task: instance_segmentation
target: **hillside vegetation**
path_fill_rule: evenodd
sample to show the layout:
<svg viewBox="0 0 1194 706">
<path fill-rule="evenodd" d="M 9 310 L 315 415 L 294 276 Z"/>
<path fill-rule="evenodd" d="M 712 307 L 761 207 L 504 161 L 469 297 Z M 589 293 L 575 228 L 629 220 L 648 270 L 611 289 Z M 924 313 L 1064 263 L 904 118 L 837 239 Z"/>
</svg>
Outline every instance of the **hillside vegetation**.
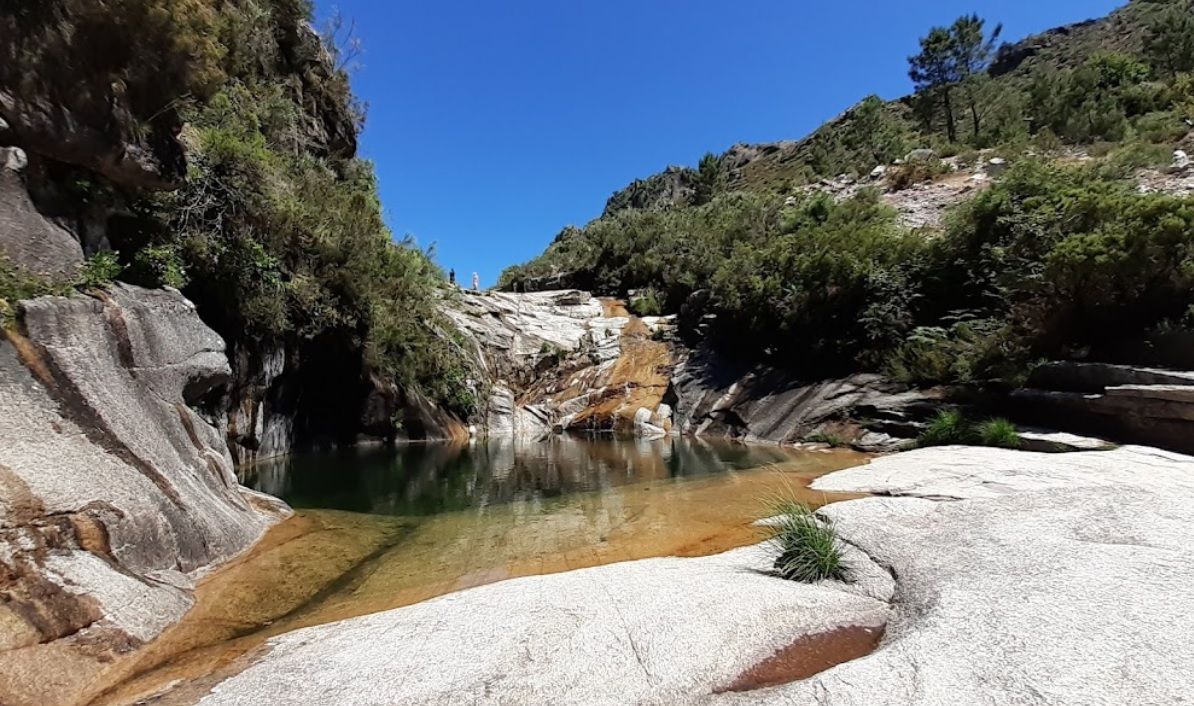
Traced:
<svg viewBox="0 0 1194 706">
<path fill-rule="evenodd" d="M 696 169 L 673 168 L 613 196 L 603 216 L 583 228 L 566 228 L 539 258 L 504 272 L 501 285 L 512 290 L 576 286 L 607 294 L 630 294 L 650 313 L 678 313 L 691 341 L 706 336 L 723 351 L 817 374 L 876 368 L 911 381 L 1016 380 L 1030 362 L 1041 357 L 1098 356 L 1123 344 L 1194 327 L 1194 201 L 1137 190 L 1133 174 L 1141 167 L 1168 164 L 1174 147 L 1190 146 L 1194 112 L 1194 6 L 1187 0 L 1136 0 L 1105 19 L 1054 31 L 997 49 L 999 29 L 974 16 L 929 31 L 908 66 L 918 91 L 890 104 L 872 96 L 800 142 L 736 148 L 719 157 L 707 155 Z M 1009 172 L 952 211 L 941 229 L 914 231 L 900 224 L 879 193 L 938 178 L 948 168 L 935 157 L 917 157 L 888 170 L 886 180 L 839 199 L 815 187 L 819 179 L 840 174 L 859 177 L 925 147 L 969 165 L 995 154 L 1013 163 Z"/>
<path fill-rule="evenodd" d="M 77 287 L 88 288 L 114 278 L 147 286 L 173 285 L 197 303 L 202 317 L 236 347 L 255 349 L 284 345 L 302 358 L 328 363 L 326 372 L 352 385 L 365 374 L 380 374 L 464 414 L 471 408 L 467 367 L 437 313 L 443 277 L 427 255 L 411 243 L 395 243 L 383 221 L 372 164 L 356 157 L 356 140 L 365 112 L 352 96 L 340 49 L 348 37 L 321 36 L 310 28 L 310 0 L 46 0 L 6 7 L 0 21 L 0 111 L 30 155 L 27 184 L 40 209 L 75 225 L 92 260 L 79 277 L 51 280 L 0 262 L 0 301 Z"/>
</svg>

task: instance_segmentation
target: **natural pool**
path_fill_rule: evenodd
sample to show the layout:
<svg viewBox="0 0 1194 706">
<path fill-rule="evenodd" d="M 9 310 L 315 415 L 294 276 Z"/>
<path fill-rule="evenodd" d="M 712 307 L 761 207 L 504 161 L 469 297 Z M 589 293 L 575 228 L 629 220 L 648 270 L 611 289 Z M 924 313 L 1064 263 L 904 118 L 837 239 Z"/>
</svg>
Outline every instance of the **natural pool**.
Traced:
<svg viewBox="0 0 1194 706">
<path fill-rule="evenodd" d="M 272 529 L 251 553 L 202 582 L 196 606 L 180 625 L 158 641 L 133 671 L 145 673 L 111 692 L 101 703 L 130 703 L 176 680 L 192 682 L 161 703 L 184 703 L 242 665 L 246 654 L 260 647 L 269 636 L 302 627 L 393 608 L 499 580 L 651 557 L 708 555 L 759 541 L 759 531 L 751 524 L 766 510 L 766 497 L 786 491 L 815 506 L 837 498 L 807 490 L 808 482 L 824 473 L 865 462 L 863 454 L 837 450 L 802 450 L 677 438 L 648 441 L 607 437 L 552 436 L 544 440 L 499 439 L 460 445 L 431 444 L 298 455 L 241 471 L 245 485 L 284 498 L 296 509 L 296 516 Z"/>
</svg>

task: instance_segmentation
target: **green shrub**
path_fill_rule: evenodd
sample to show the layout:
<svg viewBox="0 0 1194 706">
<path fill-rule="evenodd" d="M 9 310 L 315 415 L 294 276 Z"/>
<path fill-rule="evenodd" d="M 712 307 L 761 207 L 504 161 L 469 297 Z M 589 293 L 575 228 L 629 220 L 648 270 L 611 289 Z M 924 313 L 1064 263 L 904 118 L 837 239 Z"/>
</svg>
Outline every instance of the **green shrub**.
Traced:
<svg viewBox="0 0 1194 706">
<path fill-rule="evenodd" d="M 846 580 L 846 573 L 836 532 L 831 522 L 817 517 L 809 507 L 798 502 L 785 500 L 775 503 L 771 509 L 772 523 L 768 528 L 771 543 L 779 553 L 773 565 L 776 575 L 785 579 L 807 583 L 813 583 L 829 579 Z"/>
<path fill-rule="evenodd" d="M 148 246 L 137 252 L 129 269 L 128 276 L 129 281 L 149 287 L 169 286 L 181 290 L 187 283 L 186 270 L 177 248 L 169 246 Z"/>
<path fill-rule="evenodd" d="M 657 291 L 653 289 L 647 289 L 639 292 L 629 300 L 629 308 L 631 312 L 637 316 L 659 316 L 664 313 L 663 304 L 661 297 Z"/>
<path fill-rule="evenodd" d="M 972 443 L 975 439 L 973 426 L 963 415 L 960 411 L 952 409 L 941 410 L 932 420 L 918 439 L 918 445 L 922 447 L 952 445 L 967 445 Z"/>
<path fill-rule="evenodd" d="M 1014 424 L 1003 418 L 991 418 L 977 425 L 978 444 L 985 446 L 1016 449 L 1021 447 L 1022 441 Z"/>
<path fill-rule="evenodd" d="M 117 252 L 106 250 L 97 253 L 88 258 L 80 268 L 73 282 L 74 286 L 83 290 L 102 288 L 112 283 L 122 272 L 124 268 L 119 262 Z"/>
<path fill-rule="evenodd" d="M 1014 449 L 1020 448 L 1021 440 L 1014 424 L 1004 418 L 992 418 L 977 424 L 968 419 L 958 410 L 949 409 L 940 411 L 930 422 L 918 439 L 918 446 L 923 447 L 955 445 L 987 446 Z"/>
</svg>

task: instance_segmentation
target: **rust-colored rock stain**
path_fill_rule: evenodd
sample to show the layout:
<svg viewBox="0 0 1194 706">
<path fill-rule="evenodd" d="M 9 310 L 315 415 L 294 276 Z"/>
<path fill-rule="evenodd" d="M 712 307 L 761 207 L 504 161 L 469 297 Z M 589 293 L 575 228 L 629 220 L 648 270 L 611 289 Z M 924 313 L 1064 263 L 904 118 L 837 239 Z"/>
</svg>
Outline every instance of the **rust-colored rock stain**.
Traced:
<svg viewBox="0 0 1194 706">
<path fill-rule="evenodd" d="M 835 666 L 870 654 L 878 645 L 884 635 L 884 627 L 847 626 L 830 631 L 804 636 L 741 674 L 730 685 L 716 690 L 715 693 L 737 692 L 748 691 L 781 685 L 811 677 Z"/>
</svg>

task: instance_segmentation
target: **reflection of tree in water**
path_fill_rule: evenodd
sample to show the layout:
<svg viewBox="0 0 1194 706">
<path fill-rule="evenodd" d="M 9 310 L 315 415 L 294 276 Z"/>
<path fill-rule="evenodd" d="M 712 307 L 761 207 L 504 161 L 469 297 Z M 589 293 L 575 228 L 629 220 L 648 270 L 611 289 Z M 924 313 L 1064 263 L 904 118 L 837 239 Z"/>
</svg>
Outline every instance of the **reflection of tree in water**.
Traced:
<svg viewBox="0 0 1194 706">
<path fill-rule="evenodd" d="M 414 444 L 393 449 L 370 449 L 294 456 L 280 461 L 262 463 L 248 471 L 246 481 L 258 490 L 282 496 L 297 507 L 326 508 L 394 515 L 424 515 L 514 502 L 550 500 L 567 494 L 606 489 L 629 484 L 719 473 L 790 459 L 790 453 L 776 447 L 756 447 L 683 438 L 671 438 L 652 441 L 559 435 L 545 439 L 513 438 L 478 440 L 468 444 Z"/>
</svg>

